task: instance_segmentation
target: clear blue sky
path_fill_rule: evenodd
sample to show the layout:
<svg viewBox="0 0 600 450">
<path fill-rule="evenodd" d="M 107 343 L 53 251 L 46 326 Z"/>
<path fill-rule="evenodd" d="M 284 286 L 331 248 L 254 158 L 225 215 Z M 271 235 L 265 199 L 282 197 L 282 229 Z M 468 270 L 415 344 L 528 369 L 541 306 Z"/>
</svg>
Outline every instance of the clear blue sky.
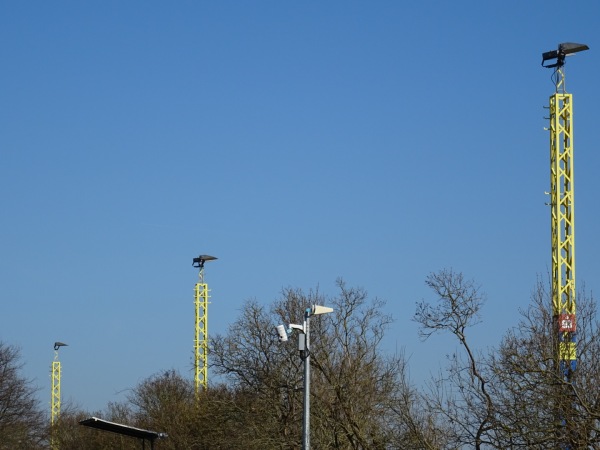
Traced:
<svg viewBox="0 0 600 450">
<path fill-rule="evenodd" d="M 246 298 L 271 303 L 287 285 L 333 293 L 337 276 L 387 301 L 387 309 L 396 319 L 386 342 L 388 350 L 404 348 L 412 363 L 411 374 L 419 380 L 443 363 L 444 338 L 420 343 L 412 319 L 415 302 L 431 296 L 423 282 L 428 273 L 449 266 L 478 281 L 488 296 L 482 324 L 471 333 L 481 347 L 495 344 L 528 302 L 538 274 L 546 274 L 550 263 L 549 210 L 544 204 L 549 186 L 549 148 L 544 108 L 553 89 L 550 70 L 540 67 L 541 54 L 566 41 L 587 43 L 592 50 L 567 61 L 567 89 L 574 94 L 575 122 L 578 281 L 598 290 L 599 152 L 597 135 L 600 61 L 599 3 L 595 2 L 513 1 L 434 2 L 367 1 L 204 1 L 0 2 L 0 255 L 0 340 L 21 346 L 26 375 L 36 379 L 43 402 L 50 402 L 50 364 L 56 339 L 70 344 L 61 351 L 63 398 L 92 411 L 123 398 L 123 392 L 159 370 L 174 368 L 192 376 L 194 256 L 204 252 L 220 259 L 206 265 L 206 278 L 212 291 L 209 333 L 225 333 Z"/>
</svg>

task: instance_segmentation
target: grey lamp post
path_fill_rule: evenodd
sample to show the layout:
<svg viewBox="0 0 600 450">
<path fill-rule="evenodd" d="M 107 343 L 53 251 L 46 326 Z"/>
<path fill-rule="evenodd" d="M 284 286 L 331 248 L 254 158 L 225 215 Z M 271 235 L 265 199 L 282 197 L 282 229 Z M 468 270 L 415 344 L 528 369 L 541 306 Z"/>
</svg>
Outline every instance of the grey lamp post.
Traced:
<svg viewBox="0 0 600 450">
<path fill-rule="evenodd" d="M 301 356 L 304 362 L 304 378 L 303 382 L 304 386 L 303 430 L 302 435 L 302 450 L 310 450 L 310 358 L 311 354 L 310 349 L 310 317 L 316 315 L 324 314 L 333 312 L 333 308 L 318 305 L 314 305 L 310 308 L 307 308 L 304 313 L 304 321 L 302 325 L 290 324 L 287 329 L 282 325 L 277 326 L 277 330 L 280 342 L 285 342 L 293 330 L 296 329 L 300 331 L 299 341 L 299 348 Z"/>
</svg>

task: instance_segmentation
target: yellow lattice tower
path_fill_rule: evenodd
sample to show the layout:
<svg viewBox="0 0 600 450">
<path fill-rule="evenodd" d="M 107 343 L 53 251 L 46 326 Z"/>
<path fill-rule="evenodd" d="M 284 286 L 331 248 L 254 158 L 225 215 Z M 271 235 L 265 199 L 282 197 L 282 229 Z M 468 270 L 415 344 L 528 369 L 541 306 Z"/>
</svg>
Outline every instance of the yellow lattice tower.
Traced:
<svg viewBox="0 0 600 450">
<path fill-rule="evenodd" d="M 60 415 L 61 403 L 61 364 L 58 358 L 58 351 L 61 346 L 66 346 L 67 344 L 60 342 L 55 342 L 54 347 L 54 359 L 52 363 L 51 370 L 52 383 L 51 390 L 51 429 L 56 423 Z M 53 437 L 51 439 L 51 446 L 52 450 L 58 450 L 58 445 Z"/>
<path fill-rule="evenodd" d="M 573 149 L 573 109 L 572 95 L 564 92 L 564 74 L 561 66 L 556 70 L 557 82 L 557 91 L 550 98 L 550 147 L 551 229 L 552 273 L 552 296 L 553 314 L 559 331 L 558 356 L 563 372 L 575 370 L 577 357 L 576 346 L 576 320 L 575 243 L 574 184 Z"/>
<path fill-rule="evenodd" d="M 572 95 L 566 92 L 564 72 L 565 56 L 588 49 L 587 45 L 571 43 L 562 43 L 557 50 L 544 53 L 542 63 L 545 67 L 554 68 L 553 80 L 555 85 L 555 93 L 549 98 L 550 165 L 551 246 L 552 260 L 552 299 L 553 315 L 558 335 L 558 343 L 556 351 L 557 366 L 566 380 L 570 380 L 572 372 L 577 368 L 576 334 L 575 231 L 574 196 L 573 127 L 573 104 Z M 555 61 L 553 64 L 544 65 L 545 61 Z"/>
<path fill-rule="evenodd" d="M 52 380 L 51 403 L 51 425 L 54 425 L 58 418 L 60 414 L 61 400 L 60 385 L 61 375 L 61 364 L 59 360 L 57 360 L 58 356 L 58 352 L 55 352 L 55 359 L 52 363 Z"/>
<path fill-rule="evenodd" d="M 573 154 L 573 104 L 572 95 L 566 92 L 564 70 L 565 56 L 588 49 L 587 45 L 571 43 L 559 44 L 558 50 L 544 53 L 542 62 L 542 66 L 554 68 L 553 80 L 555 85 L 555 93 L 549 98 L 550 168 L 550 182 L 552 277 L 552 305 L 556 342 L 554 351 L 557 373 L 565 383 L 557 385 L 563 396 L 570 397 L 571 391 L 566 387 L 574 381 L 574 373 L 577 368 L 576 290 L 575 263 L 574 165 Z M 574 425 L 575 405 L 567 401 L 557 403 L 557 420 L 563 425 L 557 436 L 562 443 L 561 448 L 570 450 L 580 447 L 577 430 Z M 543 63 L 557 59 L 555 63 L 546 65 Z"/>
<path fill-rule="evenodd" d="M 218 258 L 208 255 L 201 255 L 193 260 L 193 266 L 199 268 L 199 281 L 196 283 L 194 292 L 195 316 L 194 363 L 195 376 L 194 379 L 196 396 L 198 396 L 201 389 L 206 391 L 208 380 L 208 307 L 209 291 L 207 283 L 204 282 L 204 262 L 214 260 Z"/>
</svg>

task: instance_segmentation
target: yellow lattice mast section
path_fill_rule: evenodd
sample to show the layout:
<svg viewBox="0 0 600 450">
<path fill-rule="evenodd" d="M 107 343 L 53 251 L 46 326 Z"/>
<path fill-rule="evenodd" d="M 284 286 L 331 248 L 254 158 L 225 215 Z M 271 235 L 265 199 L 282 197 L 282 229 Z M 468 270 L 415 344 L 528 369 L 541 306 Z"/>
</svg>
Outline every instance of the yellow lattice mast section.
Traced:
<svg viewBox="0 0 600 450">
<path fill-rule="evenodd" d="M 574 373 L 577 367 L 575 236 L 573 133 L 573 104 L 572 95 L 566 92 L 564 68 L 565 56 L 588 49 L 586 45 L 571 43 L 559 44 L 558 50 L 544 53 L 542 63 L 544 67 L 554 68 L 553 79 L 556 90 L 549 100 L 550 162 L 551 245 L 552 261 L 551 273 L 552 279 L 552 306 L 556 340 L 555 351 L 555 359 L 558 375 L 568 384 L 572 383 Z M 578 447 L 577 437 L 573 427 L 574 410 L 567 400 L 557 409 L 558 418 L 564 427 L 559 436 L 566 450 Z M 543 63 L 553 60 L 557 61 L 547 65 Z"/>
<path fill-rule="evenodd" d="M 195 319 L 194 358 L 194 367 L 195 375 L 194 380 L 196 397 L 201 390 L 206 390 L 208 379 L 208 307 L 209 291 L 207 283 L 204 282 L 204 262 L 214 260 L 218 258 L 208 255 L 201 255 L 193 260 L 193 266 L 199 268 L 199 280 L 194 289 Z"/>
<path fill-rule="evenodd" d="M 586 45 L 571 43 L 559 44 L 558 50 L 544 53 L 542 63 L 556 59 L 556 63 L 544 66 L 554 68 L 553 80 L 555 85 L 555 93 L 549 98 L 550 163 L 551 248 L 552 256 L 552 299 L 553 315 L 558 333 L 557 360 L 565 379 L 569 380 L 577 365 L 576 331 L 575 232 L 574 193 L 573 128 L 573 106 L 572 95 L 566 92 L 564 70 L 565 56 L 588 49 Z"/>
<path fill-rule="evenodd" d="M 54 425 L 60 414 L 61 399 L 60 390 L 61 364 L 59 360 L 57 360 L 58 356 L 58 352 L 55 352 L 55 359 L 52 363 L 52 379 L 51 402 L 51 425 Z"/>
<path fill-rule="evenodd" d="M 61 364 L 58 358 L 58 351 L 61 346 L 66 346 L 67 344 L 60 342 L 55 342 L 54 347 L 54 359 L 52 363 L 51 370 L 52 383 L 51 390 L 51 428 L 55 425 L 60 415 L 61 401 Z M 53 437 L 51 440 L 51 448 L 55 450 L 59 448 Z"/>
<path fill-rule="evenodd" d="M 562 369 L 566 376 L 568 371 L 574 371 L 576 367 L 576 313 L 575 254 L 574 178 L 573 155 L 573 134 L 572 95 L 565 92 L 563 66 L 556 69 L 557 91 L 550 98 L 550 138 L 551 234 L 552 268 L 552 297 L 553 313 L 559 333 L 558 348 L 558 359 L 563 365 Z"/>
</svg>

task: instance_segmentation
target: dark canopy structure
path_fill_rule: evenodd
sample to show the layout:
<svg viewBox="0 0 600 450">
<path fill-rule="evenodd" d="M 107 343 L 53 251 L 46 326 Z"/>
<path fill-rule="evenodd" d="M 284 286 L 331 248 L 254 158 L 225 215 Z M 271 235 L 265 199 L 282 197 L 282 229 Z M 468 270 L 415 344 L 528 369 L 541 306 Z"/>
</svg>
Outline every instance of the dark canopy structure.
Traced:
<svg viewBox="0 0 600 450">
<path fill-rule="evenodd" d="M 145 442 L 146 440 L 150 441 L 150 448 L 154 450 L 154 440 L 168 437 L 165 433 L 156 432 L 142 429 L 122 424 L 115 423 L 94 417 L 86 419 L 79 422 L 81 425 L 115 433 L 135 438 L 142 439 L 143 448 L 145 448 Z"/>
</svg>

